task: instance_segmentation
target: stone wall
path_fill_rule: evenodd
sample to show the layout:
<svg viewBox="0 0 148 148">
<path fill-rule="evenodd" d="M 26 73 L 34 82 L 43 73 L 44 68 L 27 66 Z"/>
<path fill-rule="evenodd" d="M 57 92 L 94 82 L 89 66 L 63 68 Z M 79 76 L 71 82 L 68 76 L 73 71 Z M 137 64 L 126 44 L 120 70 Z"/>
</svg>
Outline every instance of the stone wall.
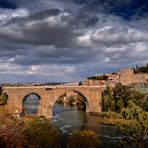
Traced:
<svg viewBox="0 0 148 148">
<path fill-rule="evenodd" d="M 119 81 L 120 82 L 124 85 L 135 84 L 139 83 L 143 83 L 147 81 L 148 79 L 148 74 L 141 73 L 139 74 L 134 74 L 134 70 L 132 69 L 126 69 L 122 70 L 119 74 L 119 78 L 120 76 Z"/>
<path fill-rule="evenodd" d="M 84 80 L 83 83 L 84 86 L 105 86 L 103 85 L 109 86 L 107 85 L 115 86 L 116 83 L 122 83 L 124 85 L 134 84 L 141 83 L 146 83 L 144 82 L 148 81 L 148 74 L 141 73 L 139 74 L 134 74 L 134 70 L 130 68 L 126 69 L 123 69 L 119 72 L 118 73 L 114 73 L 106 74 L 108 76 L 108 80 L 107 81 L 103 80 Z"/>
<path fill-rule="evenodd" d="M 134 73 L 133 69 L 122 69 L 124 70 L 120 70 L 122 71 L 118 73 L 119 77 L 119 82 L 123 84 L 123 85 L 127 85 L 133 83 L 134 77 Z"/>
<path fill-rule="evenodd" d="M 105 85 L 106 81 L 105 83 L 105 80 L 84 80 L 83 83 L 84 86 L 101 86 Z"/>
</svg>

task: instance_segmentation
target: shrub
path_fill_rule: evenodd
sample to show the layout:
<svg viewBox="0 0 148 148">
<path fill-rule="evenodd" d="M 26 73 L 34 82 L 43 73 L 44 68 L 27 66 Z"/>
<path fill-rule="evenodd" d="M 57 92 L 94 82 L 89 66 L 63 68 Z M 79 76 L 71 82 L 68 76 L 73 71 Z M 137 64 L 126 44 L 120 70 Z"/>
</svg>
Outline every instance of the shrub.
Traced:
<svg viewBox="0 0 148 148">
<path fill-rule="evenodd" d="M 70 148 L 97 148 L 100 142 L 98 138 L 95 133 L 91 131 L 84 130 L 82 131 L 76 131 L 70 136 L 69 143 L 67 147 Z"/>
<path fill-rule="evenodd" d="M 7 104 L 7 102 L 8 96 L 6 94 L 2 94 L 0 97 L 0 104 L 3 105 Z"/>
<path fill-rule="evenodd" d="M 148 144 L 148 115 L 145 113 L 141 113 L 140 118 L 136 120 L 130 120 L 127 122 L 128 121 L 119 124 L 118 126 L 118 130 L 121 134 L 125 136 L 124 138 L 119 141 L 120 145 L 120 147 L 128 147 L 126 146 L 130 147 L 143 148 Z"/>
<path fill-rule="evenodd" d="M 123 117 L 123 118 L 128 119 L 139 119 L 141 114 L 142 114 L 143 110 L 138 106 L 134 104 L 130 99 L 128 102 L 128 104 L 127 108 L 122 109 L 121 113 Z"/>
<path fill-rule="evenodd" d="M 22 148 L 24 144 L 24 138 L 23 134 L 24 122 L 20 121 L 11 120 L 11 121 L 8 122 L 10 123 L 5 123 L 5 125 L 4 126 L 0 126 L 0 147 L 13 148 Z"/>
<path fill-rule="evenodd" d="M 32 147 L 41 148 L 39 147 L 46 148 L 58 148 L 60 147 L 59 143 L 59 139 L 60 135 L 57 130 L 53 128 L 50 124 L 48 120 L 44 119 L 40 120 L 42 119 L 36 118 L 38 119 L 35 119 L 28 124 L 24 131 L 25 138 L 25 142 L 27 147 Z"/>
</svg>

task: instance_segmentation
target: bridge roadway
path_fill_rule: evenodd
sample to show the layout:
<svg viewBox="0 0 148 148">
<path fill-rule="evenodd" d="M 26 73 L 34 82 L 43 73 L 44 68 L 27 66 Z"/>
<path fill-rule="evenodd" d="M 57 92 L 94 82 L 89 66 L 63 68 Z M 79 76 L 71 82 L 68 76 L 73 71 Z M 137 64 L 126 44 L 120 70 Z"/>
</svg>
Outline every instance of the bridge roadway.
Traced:
<svg viewBox="0 0 148 148">
<path fill-rule="evenodd" d="M 105 88 L 105 86 L 65 86 L 59 85 L 57 86 L 29 86 L 11 87 L 3 87 L 3 93 L 5 93 L 8 97 L 8 106 L 11 107 L 17 108 L 19 113 L 21 113 L 22 109 L 23 101 L 29 94 L 35 94 L 40 97 L 40 102 L 38 108 L 38 116 L 44 116 L 47 118 L 52 118 L 53 115 L 52 110 L 56 102 L 59 98 L 65 94 L 67 95 L 72 93 L 71 92 L 80 94 L 81 95 L 86 99 L 88 103 L 87 110 L 89 112 L 101 112 L 102 108 L 101 110 L 102 91 L 103 92 Z"/>
</svg>

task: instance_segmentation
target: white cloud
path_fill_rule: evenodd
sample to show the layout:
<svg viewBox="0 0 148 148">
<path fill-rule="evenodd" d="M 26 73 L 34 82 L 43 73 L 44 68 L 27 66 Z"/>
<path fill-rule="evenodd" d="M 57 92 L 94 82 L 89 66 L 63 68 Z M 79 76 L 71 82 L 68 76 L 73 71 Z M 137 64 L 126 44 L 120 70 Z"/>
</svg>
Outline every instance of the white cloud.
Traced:
<svg viewBox="0 0 148 148">
<path fill-rule="evenodd" d="M 20 76 L 37 76 L 49 78 L 54 77 L 54 78 L 56 77 L 63 78 L 70 77 L 68 76 L 75 72 L 75 68 L 72 66 L 64 66 L 58 65 L 60 66 L 53 64 L 36 65 L 26 66 L 22 66 L 17 64 L 11 63 L 12 58 L 8 61 L 2 60 L 0 62 L 0 66 L 1 72 L 0 70 L 0 75 L 4 75 L 6 76 L 10 75 L 14 76 L 14 75 L 19 77 Z"/>
<path fill-rule="evenodd" d="M 62 77 L 68 74 L 70 74 L 74 72 L 75 72 L 75 71 L 74 67 L 70 66 L 60 66 L 52 64 L 49 64 L 45 65 L 34 65 L 30 66 L 30 67 L 27 71 L 28 74 L 31 75 L 35 75 L 46 76 L 50 77 L 51 76 L 57 76 Z"/>
<path fill-rule="evenodd" d="M 0 9 L 0 25 L 4 25 L 11 20 L 17 18 L 25 18 L 29 16 L 30 15 L 30 11 L 28 9 L 24 8 L 20 8 L 15 10 L 7 9 Z"/>
<path fill-rule="evenodd" d="M 146 32 L 142 30 L 140 30 L 134 29 L 128 26 L 118 27 L 114 27 L 114 25 L 110 26 L 105 26 L 105 27 L 100 29 L 100 28 L 93 33 L 90 37 L 92 41 L 92 42 L 97 43 L 108 45 L 109 43 L 109 45 L 120 44 L 124 44 L 136 42 L 148 41 L 148 32 Z"/>
</svg>

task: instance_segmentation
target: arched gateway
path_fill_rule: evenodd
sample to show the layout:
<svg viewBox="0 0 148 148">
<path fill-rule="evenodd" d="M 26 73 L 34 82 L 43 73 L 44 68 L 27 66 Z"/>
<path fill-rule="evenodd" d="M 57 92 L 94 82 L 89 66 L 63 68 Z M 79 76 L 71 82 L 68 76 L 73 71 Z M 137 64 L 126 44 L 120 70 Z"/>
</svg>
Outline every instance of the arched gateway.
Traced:
<svg viewBox="0 0 148 148">
<path fill-rule="evenodd" d="M 3 89 L 3 93 L 6 93 L 8 96 L 8 106 L 18 108 L 19 112 L 21 113 L 23 109 L 23 106 L 24 98 L 30 94 L 34 94 L 38 96 L 39 96 L 39 100 L 38 104 L 37 115 L 42 116 L 40 115 L 47 117 L 47 118 L 51 118 L 53 115 L 52 110 L 56 102 L 59 98 L 59 97 L 63 95 L 63 94 L 70 95 L 69 93 L 77 93 L 83 96 L 86 100 L 88 104 L 87 105 L 87 110 L 85 111 L 94 112 L 100 112 L 102 111 L 101 106 L 101 101 L 102 93 L 105 88 L 106 87 L 94 86 L 55 86 L 51 87 L 41 86 L 26 86 L 24 87 L 4 87 Z"/>
</svg>

